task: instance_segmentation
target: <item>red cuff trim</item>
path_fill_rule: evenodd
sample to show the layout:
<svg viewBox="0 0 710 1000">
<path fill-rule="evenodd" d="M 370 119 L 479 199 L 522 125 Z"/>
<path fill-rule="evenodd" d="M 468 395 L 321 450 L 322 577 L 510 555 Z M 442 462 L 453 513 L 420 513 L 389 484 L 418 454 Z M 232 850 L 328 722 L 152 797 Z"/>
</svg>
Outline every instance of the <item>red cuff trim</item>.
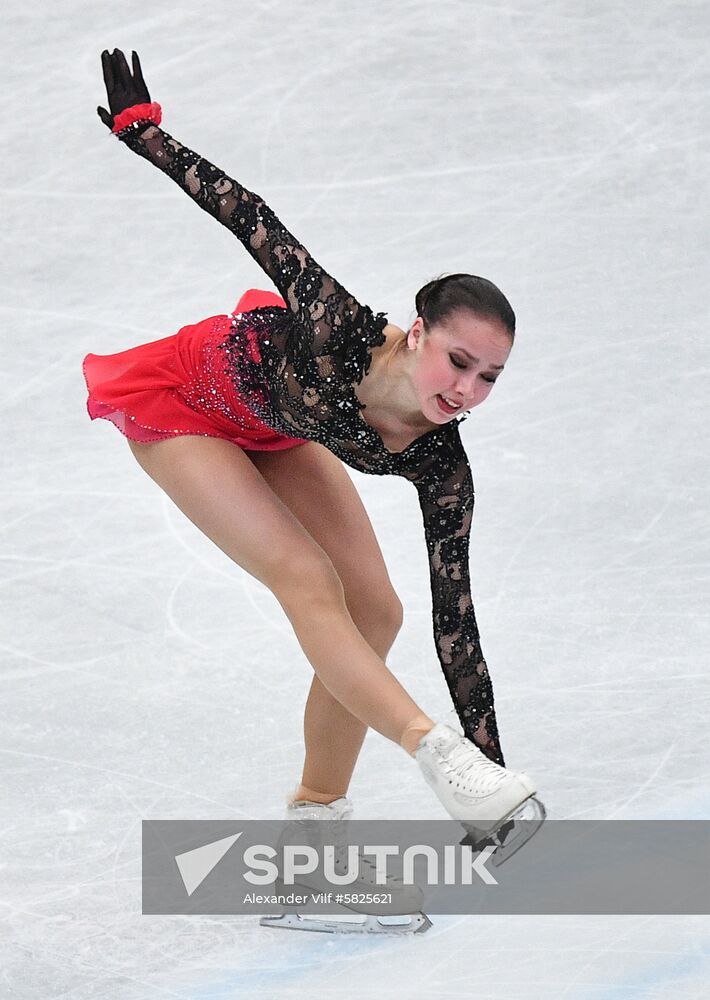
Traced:
<svg viewBox="0 0 710 1000">
<path fill-rule="evenodd" d="M 162 112 L 160 104 L 156 103 L 144 103 L 127 108 L 115 116 L 112 128 L 112 133 L 117 133 L 135 122 L 144 121 L 150 121 L 159 126 L 162 119 Z"/>
</svg>

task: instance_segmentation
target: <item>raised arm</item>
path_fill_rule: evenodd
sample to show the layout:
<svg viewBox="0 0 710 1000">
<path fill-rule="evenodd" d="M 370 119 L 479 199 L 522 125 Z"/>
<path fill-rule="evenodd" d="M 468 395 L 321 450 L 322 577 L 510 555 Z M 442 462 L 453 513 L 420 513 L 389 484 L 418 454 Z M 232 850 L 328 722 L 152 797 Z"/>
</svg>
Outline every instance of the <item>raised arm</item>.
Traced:
<svg viewBox="0 0 710 1000">
<path fill-rule="evenodd" d="M 457 429 L 452 427 L 450 437 L 425 464 L 415 481 L 423 517 L 426 543 L 429 556 L 434 636 L 438 655 L 451 696 L 465 734 L 494 762 L 505 765 L 498 736 L 491 682 L 482 652 L 470 590 L 469 565 L 469 540 L 474 501 L 474 492 L 470 466 Z"/>
<path fill-rule="evenodd" d="M 151 105 L 137 55 L 133 53 L 133 73 L 129 68 L 122 52 L 115 50 L 113 55 L 104 52 L 102 60 L 111 113 L 102 108 L 97 111 L 105 124 L 114 129 L 114 122 L 138 119 L 116 133 L 121 141 L 132 150 L 149 161 L 179 185 L 188 196 L 234 234 L 271 279 L 298 320 L 311 333 L 313 354 L 318 354 L 329 337 L 343 328 L 356 329 L 365 318 L 366 307 L 361 306 L 345 289 L 320 266 L 280 221 L 260 196 L 248 190 L 220 169 L 180 143 L 156 125 L 156 105 Z M 139 105 L 152 120 L 131 115 L 129 109 Z"/>
</svg>

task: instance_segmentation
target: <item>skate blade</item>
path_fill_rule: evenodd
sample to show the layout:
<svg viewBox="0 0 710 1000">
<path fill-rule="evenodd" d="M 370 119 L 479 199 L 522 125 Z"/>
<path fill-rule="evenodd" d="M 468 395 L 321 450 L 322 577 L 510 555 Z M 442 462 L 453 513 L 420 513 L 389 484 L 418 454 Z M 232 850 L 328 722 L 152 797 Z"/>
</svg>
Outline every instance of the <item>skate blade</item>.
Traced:
<svg viewBox="0 0 710 1000">
<path fill-rule="evenodd" d="M 461 843 L 474 847 L 479 851 L 486 847 L 494 847 L 495 849 L 488 862 L 495 867 L 500 866 L 517 853 L 534 835 L 541 827 L 546 817 L 546 811 L 543 803 L 533 796 L 523 803 L 507 817 L 501 826 L 492 834 L 482 834 L 480 830 L 463 824 L 468 833 Z"/>
<path fill-rule="evenodd" d="M 433 925 L 427 916 L 421 912 L 407 915 L 379 916 L 367 914 L 348 916 L 332 915 L 319 917 L 315 915 L 302 915 L 295 912 L 286 912 L 277 916 L 265 916 L 260 919 L 261 926 L 326 933 L 347 934 L 383 934 L 396 935 L 425 932 Z"/>
</svg>

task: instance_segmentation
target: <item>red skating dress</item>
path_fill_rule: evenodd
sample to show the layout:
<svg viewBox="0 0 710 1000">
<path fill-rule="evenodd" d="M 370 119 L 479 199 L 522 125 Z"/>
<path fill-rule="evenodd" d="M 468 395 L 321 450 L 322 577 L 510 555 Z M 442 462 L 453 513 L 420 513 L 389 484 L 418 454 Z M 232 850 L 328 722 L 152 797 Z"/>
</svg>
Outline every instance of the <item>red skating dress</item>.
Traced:
<svg viewBox="0 0 710 1000">
<path fill-rule="evenodd" d="M 104 418 L 112 421 L 127 438 L 140 442 L 158 441 L 185 435 L 212 436 L 229 440 L 246 450 L 282 450 L 308 443 L 305 439 L 283 435 L 266 425 L 247 408 L 225 366 L 223 353 L 219 348 L 230 332 L 231 316 L 218 315 L 181 328 L 176 334 L 111 355 L 87 355 L 82 365 L 89 394 L 87 408 L 91 419 Z M 272 292 L 250 289 L 240 298 L 234 313 L 245 313 L 255 308 L 286 305 L 282 298 Z M 255 335 L 249 346 L 257 361 L 259 348 Z"/>
</svg>

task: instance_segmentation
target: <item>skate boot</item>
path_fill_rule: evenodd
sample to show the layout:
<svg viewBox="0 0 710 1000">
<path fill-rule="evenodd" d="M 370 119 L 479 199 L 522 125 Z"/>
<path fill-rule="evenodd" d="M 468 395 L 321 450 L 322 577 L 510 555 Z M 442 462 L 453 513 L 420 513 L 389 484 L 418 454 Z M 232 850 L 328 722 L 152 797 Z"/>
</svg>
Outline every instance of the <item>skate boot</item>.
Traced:
<svg viewBox="0 0 710 1000">
<path fill-rule="evenodd" d="M 499 865 L 512 856 L 538 830 L 545 818 L 545 807 L 535 796 L 536 786 L 526 774 L 509 771 L 488 759 L 472 742 L 445 725 L 437 724 L 421 740 L 415 752 L 415 758 L 425 778 L 449 814 L 462 824 L 468 835 L 463 842 L 482 850 L 484 846 L 495 846 L 495 851 L 491 858 L 491 864 Z"/>
<path fill-rule="evenodd" d="M 425 932 L 432 924 L 421 910 L 423 895 L 418 886 L 409 886 L 388 872 L 385 884 L 377 883 L 375 860 L 361 853 L 358 857 L 358 880 L 340 889 L 350 895 L 380 895 L 387 898 L 387 903 L 355 903 L 341 904 L 342 912 L 336 914 L 318 915 L 287 910 L 276 916 L 261 917 L 260 924 L 264 926 L 335 933 L 360 933 L 397 934 Z M 315 845 L 322 843 L 323 833 L 319 823 L 329 822 L 327 842 L 334 843 L 334 871 L 343 875 L 349 867 L 347 825 L 352 816 L 352 803 L 344 796 L 327 805 L 304 801 L 292 802 L 287 808 L 287 818 L 290 822 L 283 836 L 283 841 Z M 301 893 L 333 892 L 335 888 L 317 872 L 300 875 L 298 884 L 288 888 Z"/>
</svg>

